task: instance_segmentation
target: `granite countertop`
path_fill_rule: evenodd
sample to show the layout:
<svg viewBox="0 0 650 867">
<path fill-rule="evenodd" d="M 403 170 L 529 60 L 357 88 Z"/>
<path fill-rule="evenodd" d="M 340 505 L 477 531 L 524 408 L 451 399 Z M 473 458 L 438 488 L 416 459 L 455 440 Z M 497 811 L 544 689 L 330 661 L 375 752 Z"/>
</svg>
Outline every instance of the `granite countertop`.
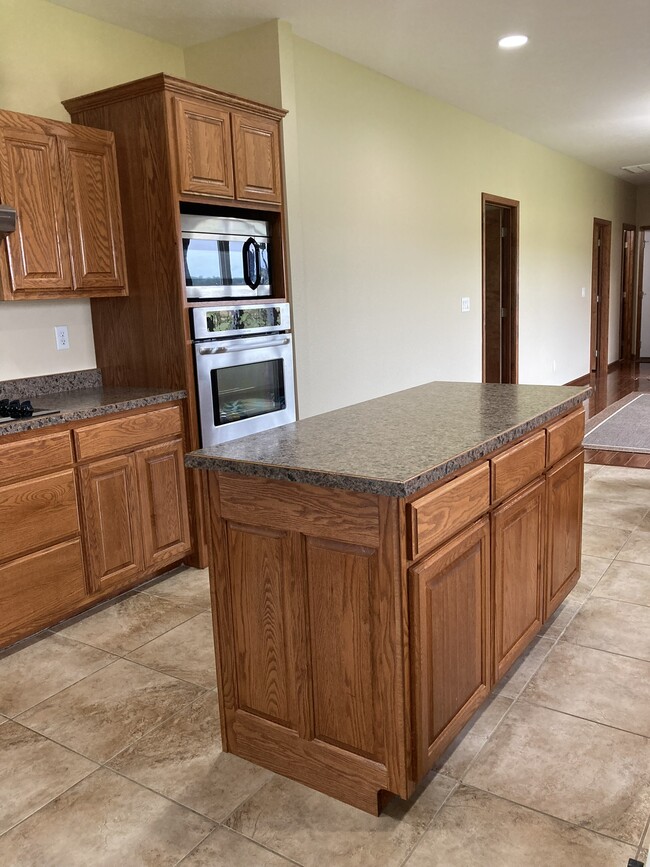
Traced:
<svg viewBox="0 0 650 867">
<path fill-rule="evenodd" d="M 186 456 L 186 465 L 193 468 L 225 471 L 399 497 L 407 496 L 486 455 L 583 402 L 592 393 L 589 387 L 510 385 L 446 382 L 435 382 L 313 417 L 216 446 L 195 451 Z"/>
<path fill-rule="evenodd" d="M 22 419 L 0 424 L 0 437 L 25 431 L 42 429 L 68 422 L 100 417 L 115 413 L 182 399 L 187 396 L 185 391 L 166 391 L 162 389 L 95 387 L 41 393 L 33 398 L 33 406 L 45 409 L 60 410 L 60 414 Z M 4 383 L 0 383 L 0 396 L 14 397 L 14 394 L 3 390 Z"/>
</svg>

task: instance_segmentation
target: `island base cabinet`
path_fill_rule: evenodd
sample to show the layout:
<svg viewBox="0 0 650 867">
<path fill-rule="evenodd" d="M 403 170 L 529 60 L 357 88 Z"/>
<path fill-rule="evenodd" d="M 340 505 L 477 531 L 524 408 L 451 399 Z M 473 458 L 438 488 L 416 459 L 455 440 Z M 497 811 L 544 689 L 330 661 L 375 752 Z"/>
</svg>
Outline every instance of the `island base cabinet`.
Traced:
<svg viewBox="0 0 650 867">
<path fill-rule="evenodd" d="M 492 518 L 494 635 L 494 682 L 503 676 L 542 626 L 543 602 L 545 537 L 544 533 L 545 501 L 545 480 L 541 478 L 495 510 Z"/>
<path fill-rule="evenodd" d="M 547 475 L 547 513 L 548 553 L 545 607 L 545 619 L 551 615 L 575 585 L 580 576 L 581 560 L 582 517 L 584 482 L 584 465 L 583 454 L 580 450 L 555 466 Z"/>
<path fill-rule="evenodd" d="M 412 687 L 416 738 L 414 764 L 416 779 L 422 777 L 486 698 L 491 684 L 491 653 L 489 599 L 490 545 L 489 519 L 485 518 L 463 532 L 409 571 L 411 607 Z"/>
<path fill-rule="evenodd" d="M 399 592 L 398 503 L 374 496 L 250 478 L 242 480 L 209 473 L 213 546 L 211 576 L 216 603 L 215 624 L 224 746 L 227 750 L 377 815 L 381 790 L 408 796 L 407 745 L 399 640 L 401 616 Z M 345 513 L 348 520 L 337 521 L 336 512 Z"/>
</svg>

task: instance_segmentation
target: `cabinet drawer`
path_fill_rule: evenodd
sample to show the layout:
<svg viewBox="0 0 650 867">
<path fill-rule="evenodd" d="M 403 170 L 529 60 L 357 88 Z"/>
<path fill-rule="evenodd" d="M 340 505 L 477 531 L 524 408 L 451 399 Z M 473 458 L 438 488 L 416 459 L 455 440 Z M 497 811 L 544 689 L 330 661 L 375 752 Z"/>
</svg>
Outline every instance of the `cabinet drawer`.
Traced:
<svg viewBox="0 0 650 867">
<path fill-rule="evenodd" d="M 180 434 L 182 430 L 181 414 L 178 405 L 145 412 L 83 427 L 75 431 L 75 438 L 78 460 L 87 460 L 115 453 L 128 451 L 158 439 L 171 438 Z"/>
<path fill-rule="evenodd" d="M 72 466 L 73 460 L 70 432 L 66 431 L 52 434 L 44 434 L 28 439 L 0 444 L 0 486 L 26 477 L 39 475 Z"/>
<path fill-rule="evenodd" d="M 80 539 L 76 539 L 21 558 L 0 567 L 0 645 L 9 644 L 46 626 L 52 625 L 69 614 L 72 609 L 85 598 L 86 592 Z"/>
<path fill-rule="evenodd" d="M 489 510 L 490 470 L 487 462 L 408 505 L 410 535 L 410 558 L 413 559 L 447 540 L 465 526 Z"/>
<path fill-rule="evenodd" d="M 546 433 L 542 430 L 497 456 L 491 460 L 492 490 L 492 501 L 496 502 L 518 490 L 543 473 L 545 467 L 546 453 Z"/>
<path fill-rule="evenodd" d="M 582 407 L 551 425 L 547 429 L 547 444 L 546 465 L 551 466 L 564 456 L 581 446 L 584 437 L 585 415 L 584 409 Z"/>
<path fill-rule="evenodd" d="M 8 559 L 52 544 L 79 533 L 79 525 L 74 470 L 66 471 L 0 488 L 0 526 L 11 530 L 0 534 L 0 560 Z"/>
</svg>

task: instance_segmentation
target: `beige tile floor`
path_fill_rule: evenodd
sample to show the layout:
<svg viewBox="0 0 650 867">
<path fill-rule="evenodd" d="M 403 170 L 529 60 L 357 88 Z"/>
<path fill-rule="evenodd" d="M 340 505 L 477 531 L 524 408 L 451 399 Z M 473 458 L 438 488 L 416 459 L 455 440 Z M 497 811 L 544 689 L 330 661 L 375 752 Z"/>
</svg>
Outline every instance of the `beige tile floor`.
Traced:
<svg viewBox="0 0 650 867">
<path fill-rule="evenodd" d="M 407 804 L 396 800 L 376 819 L 221 751 L 206 572 L 183 569 L 0 654 L 0 863 L 1 867 L 176 866 L 191 867 L 322 867 L 519 867 L 524 864 L 534 867 L 626 867 L 629 858 L 646 859 L 650 834 L 650 471 L 590 466 L 585 487 L 585 541 L 582 576 L 576 588 Z"/>
</svg>

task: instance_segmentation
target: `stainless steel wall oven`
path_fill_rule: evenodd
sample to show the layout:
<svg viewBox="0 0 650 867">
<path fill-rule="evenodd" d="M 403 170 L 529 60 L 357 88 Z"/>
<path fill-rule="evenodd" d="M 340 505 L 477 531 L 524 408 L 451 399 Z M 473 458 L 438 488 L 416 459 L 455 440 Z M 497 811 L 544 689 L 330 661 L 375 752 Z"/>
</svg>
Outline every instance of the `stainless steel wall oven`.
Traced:
<svg viewBox="0 0 650 867">
<path fill-rule="evenodd" d="M 193 308 L 191 312 L 202 446 L 209 446 L 295 421 L 294 373 L 289 303 Z"/>
</svg>

